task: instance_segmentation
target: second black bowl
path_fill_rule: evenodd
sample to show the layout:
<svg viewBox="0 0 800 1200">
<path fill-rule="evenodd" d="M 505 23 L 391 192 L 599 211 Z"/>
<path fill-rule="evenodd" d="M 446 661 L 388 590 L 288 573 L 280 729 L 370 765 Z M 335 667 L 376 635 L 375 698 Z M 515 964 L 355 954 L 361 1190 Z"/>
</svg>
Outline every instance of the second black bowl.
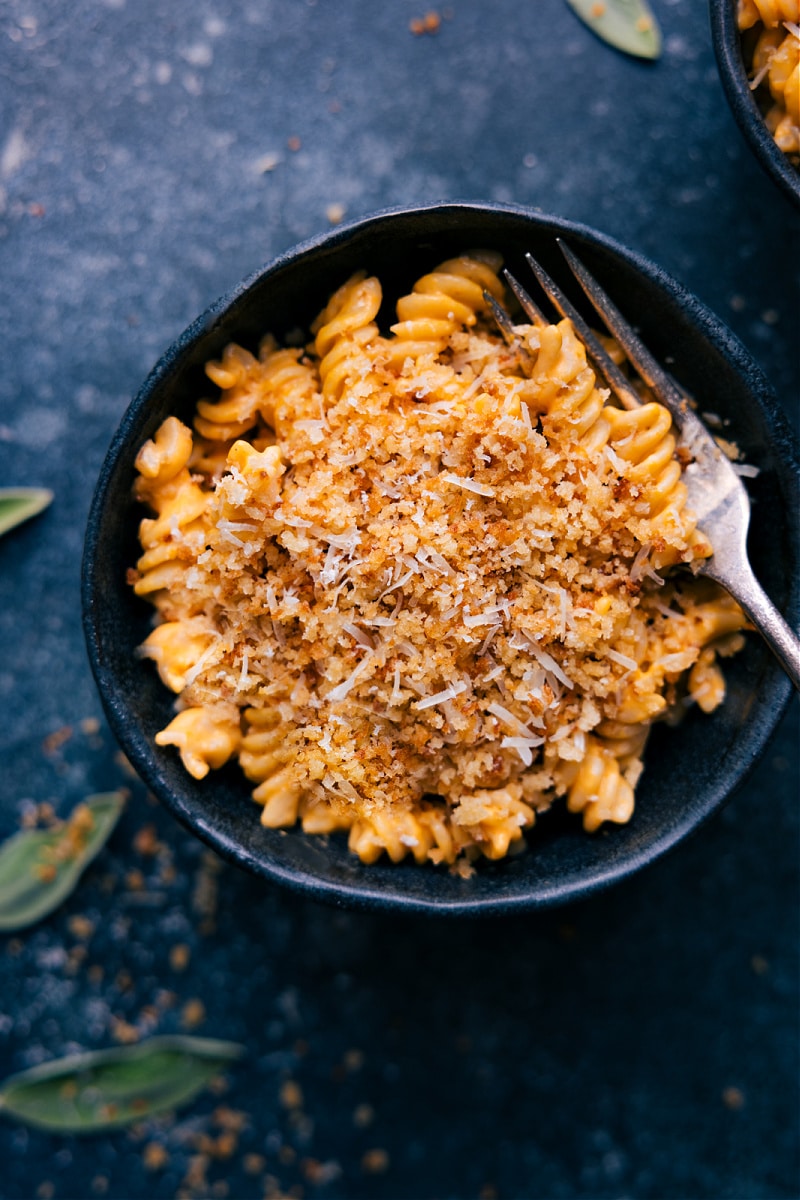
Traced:
<svg viewBox="0 0 800 1200">
<path fill-rule="evenodd" d="M 212 306 L 166 352 L 129 408 L 108 452 L 93 500 L 86 537 L 83 583 L 84 623 L 91 663 L 111 726 L 134 767 L 175 816 L 222 855 L 261 876 L 342 904 L 449 913 L 495 912 L 543 906 L 575 899 L 632 873 L 667 851 L 722 805 L 762 753 L 790 695 L 790 684 L 755 634 L 742 654 L 724 665 L 729 690 L 723 706 L 709 718 L 693 709 L 679 728 L 656 728 L 648 748 L 633 821 L 591 836 L 560 806 L 537 823 L 526 854 L 483 865 L 466 881 L 437 868 L 384 862 L 365 867 L 347 851 L 346 839 L 263 828 L 242 773 L 233 765 L 198 782 L 185 772 L 174 750 L 155 747 L 154 734 L 171 720 L 173 699 L 149 664 L 134 652 L 149 631 L 152 611 L 126 584 L 126 571 L 138 557 L 137 528 L 141 514 L 131 496 L 136 452 L 168 414 L 189 420 L 206 383 L 202 365 L 232 340 L 254 348 L 267 330 L 280 337 L 298 326 L 305 329 L 335 288 L 359 267 L 380 276 L 388 305 L 442 259 L 474 247 L 496 248 L 519 278 L 527 278 L 524 253 L 529 250 L 575 296 L 554 240 L 560 235 L 573 246 L 623 309 L 639 323 L 644 339 L 689 390 L 728 424 L 726 431 L 761 473 L 752 482 L 754 517 L 750 542 L 753 567 L 776 604 L 795 624 L 800 610 L 800 548 L 798 544 L 798 471 L 787 424 L 760 370 L 732 334 L 695 298 L 653 264 L 584 226 L 515 208 L 467 203 L 376 214 L 285 253 Z"/>
<path fill-rule="evenodd" d="M 710 0 L 710 14 L 713 44 L 722 83 L 735 118 L 761 165 L 786 195 L 800 208 L 800 173 L 777 145 L 765 122 L 764 115 L 750 86 L 744 56 L 742 35 L 738 27 L 736 0 Z"/>
</svg>

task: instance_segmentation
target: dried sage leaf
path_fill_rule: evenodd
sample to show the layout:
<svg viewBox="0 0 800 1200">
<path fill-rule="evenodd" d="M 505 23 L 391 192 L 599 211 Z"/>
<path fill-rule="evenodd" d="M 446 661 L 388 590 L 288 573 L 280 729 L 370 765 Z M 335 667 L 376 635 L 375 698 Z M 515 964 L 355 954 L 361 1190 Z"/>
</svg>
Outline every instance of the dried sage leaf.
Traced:
<svg viewBox="0 0 800 1200">
<path fill-rule="evenodd" d="M 124 807 L 124 796 L 120 791 L 92 796 L 76 806 L 67 820 L 50 829 L 20 831 L 0 846 L 0 932 L 15 932 L 25 929 L 53 911 L 70 895 L 84 870 L 106 843 Z"/>
<path fill-rule="evenodd" d="M 661 53 L 661 31 L 647 0 L 565 0 L 587 26 L 603 40 L 616 48 L 635 56 L 650 59 L 658 59 Z"/>
<path fill-rule="evenodd" d="M 154 1114 L 179 1107 L 193 1098 L 209 1081 L 244 1052 L 244 1048 L 231 1042 L 177 1035 L 156 1037 L 139 1044 L 67 1056 L 35 1067 L 6 1079 L 0 1088 L 0 1111 L 29 1125 L 56 1133 L 91 1134 L 130 1124 Z"/>
<path fill-rule="evenodd" d="M 44 510 L 51 502 L 53 498 L 53 493 L 47 489 L 37 488 L 0 488 L 0 536 Z"/>
</svg>

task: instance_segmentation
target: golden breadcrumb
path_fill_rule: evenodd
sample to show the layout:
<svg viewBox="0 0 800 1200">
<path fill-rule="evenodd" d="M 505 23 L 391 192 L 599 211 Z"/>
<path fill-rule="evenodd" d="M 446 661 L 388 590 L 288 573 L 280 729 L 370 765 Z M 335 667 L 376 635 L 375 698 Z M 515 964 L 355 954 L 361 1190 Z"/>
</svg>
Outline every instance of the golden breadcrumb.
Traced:
<svg viewBox="0 0 800 1200">
<path fill-rule="evenodd" d="M 220 394 L 199 402 L 193 432 L 171 417 L 139 454 L 137 495 L 156 515 L 143 521 L 134 587 L 157 606 L 159 623 L 142 648 L 179 699 L 177 716 L 156 741 L 178 747 L 187 769 L 199 779 L 234 755 L 252 782 L 267 825 L 290 825 L 299 819 L 308 833 L 350 829 L 350 846 L 365 861 L 388 855 L 451 863 L 460 855 L 502 857 L 559 794 L 591 831 L 606 821 L 628 821 L 650 722 L 679 711 L 686 691 L 709 712 L 725 695 L 715 652 L 739 648 L 742 611 L 715 586 L 675 567 L 694 564 L 712 552 L 687 509 L 670 415 L 654 402 L 626 413 L 600 387 L 569 321 L 542 328 L 519 325 L 516 344 L 508 347 L 487 318 L 483 288 L 503 297 L 495 255 L 450 259 L 398 303 L 398 323 L 384 336 L 374 322 L 382 297 L 379 281 L 356 275 L 339 289 L 313 327 L 314 339 L 304 350 L 281 349 L 268 337 L 256 356 L 234 345 L 206 370 Z"/>
</svg>

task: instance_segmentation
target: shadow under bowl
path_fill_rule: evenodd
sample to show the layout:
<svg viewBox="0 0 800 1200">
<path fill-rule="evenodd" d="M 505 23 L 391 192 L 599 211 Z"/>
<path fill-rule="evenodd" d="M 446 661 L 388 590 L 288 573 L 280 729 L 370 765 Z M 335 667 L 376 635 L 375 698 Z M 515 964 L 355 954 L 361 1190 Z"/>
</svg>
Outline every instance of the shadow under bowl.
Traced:
<svg viewBox="0 0 800 1200">
<path fill-rule="evenodd" d="M 749 46 L 753 39 L 750 31 L 740 32 L 737 21 L 737 0 L 710 0 L 710 18 L 713 44 L 721 80 L 731 109 L 742 132 L 763 168 L 791 201 L 800 209 L 800 172 L 777 145 L 765 122 L 765 114 L 759 104 L 758 93 L 751 90 L 746 64 Z"/>
<path fill-rule="evenodd" d="M 306 243 L 281 256 L 209 308 L 165 353 L 124 415 L 102 468 L 89 516 L 83 568 L 83 617 L 90 659 L 110 725 L 138 774 L 176 817 L 224 857 L 258 875 L 335 903 L 355 907 L 460 914 L 523 910 L 570 901 L 632 874 L 670 849 L 722 805 L 762 753 L 790 696 L 790 685 L 759 637 L 752 635 L 744 652 L 724 664 L 728 690 L 723 706 L 709 718 L 692 708 L 678 728 L 656 728 L 649 743 L 632 822 L 589 836 L 561 803 L 538 821 L 526 853 L 494 863 L 481 862 L 471 879 L 459 879 L 442 868 L 381 862 L 366 867 L 348 852 L 344 836 L 321 837 L 263 828 L 242 772 L 232 764 L 198 782 L 185 773 L 175 750 L 155 747 L 154 735 L 172 719 L 174 698 L 135 651 L 150 630 L 152 610 L 126 585 L 126 571 L 138 558 L 137 528 L 142 512 L 131 498 L 136 451 L 170 413 L 189 422 L 206 382 L 202 366 L 232 340 L 253 348 L 267 330 L 280 338 L 294 328 L 306 329 L 331 292 L 360 267 L 381 278 L 387 309 L 419 276 L 450 255 L 477 247 L 497 249 L 520 279 L 528 278 L 523 254 L 530 250 L 579 303 L 554 240 L 566 238 L 626 313 L 635 315 L 647 343 L 692 394 L 726 423 L 726 433 L 761 471 L 750 487 L 754 505 L 750 543 L 753 566 L 777 606 L 795 624 L 800 610 L 800 548 L 798 544 L 798 470 L 789 427 L 762 373 L 739 342 L 713 314 L 658 267 L 584 226 L 509 206 L 452 204 L 380 213 Z"/>
</svg>

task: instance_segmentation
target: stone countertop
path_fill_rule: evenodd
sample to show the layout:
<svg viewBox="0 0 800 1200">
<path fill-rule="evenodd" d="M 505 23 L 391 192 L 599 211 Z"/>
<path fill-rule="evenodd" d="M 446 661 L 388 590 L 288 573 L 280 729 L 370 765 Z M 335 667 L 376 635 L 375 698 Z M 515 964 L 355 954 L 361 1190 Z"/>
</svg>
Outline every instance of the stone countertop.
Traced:
<svg viewBox="0 0 800 1200">
<path fill-rule="evenodd" d="M 0 1076 L 69 1051 L 181 1028 L 243 1042 L 247 1058 L 228 1073 L 226 1093 L 205 1092 L 175 1119 L 81 1142 L 0 1122 L 0 1197 L 47 1199 L 197 1196 L 515 1200 L 520 1197 L 789 1198 L 798 1194 L 798 706 L 795 700 L 762 762 L 722 814 L 679 850 L 624 884 L 579 906 L 500 922 L 447 922 L 341 912 L 263 885 L 220 863 L 154 805 L 120 760 L 104 723 L 85 654 L 79 616 L 80 553 L 91 488 L 124 407 L 161 351 L 216 295 L 296 241 L 383 206 L 451 199 L 511 201 L 586 222 L 658 261 L 722 317 L 761 363 L 798 429 L 798 216 L 757 165 L 733 122 L 717 76 L 704 4 L 691 0 L 653 0 L 666 35 L 663 59 L 653 66 L 619 56 L 582 27 L 562 1 L 453 0 L 435 34 L 413 35 L 409 24 L 428 10 L 412 0 L 172 1 L 166 18 L 154 0 L 8 0 L 0 11 L 0 336 L 0 460 L 2 485 L 48 485 L 56 495 L 49 512 L 0 541 L 0 835 L 42 802 L 63 813 L 86 794 L 125 785 L 132 798 L 108 846 L 63 909 L 26 934 L 0 942 Z"/>
</svg>

